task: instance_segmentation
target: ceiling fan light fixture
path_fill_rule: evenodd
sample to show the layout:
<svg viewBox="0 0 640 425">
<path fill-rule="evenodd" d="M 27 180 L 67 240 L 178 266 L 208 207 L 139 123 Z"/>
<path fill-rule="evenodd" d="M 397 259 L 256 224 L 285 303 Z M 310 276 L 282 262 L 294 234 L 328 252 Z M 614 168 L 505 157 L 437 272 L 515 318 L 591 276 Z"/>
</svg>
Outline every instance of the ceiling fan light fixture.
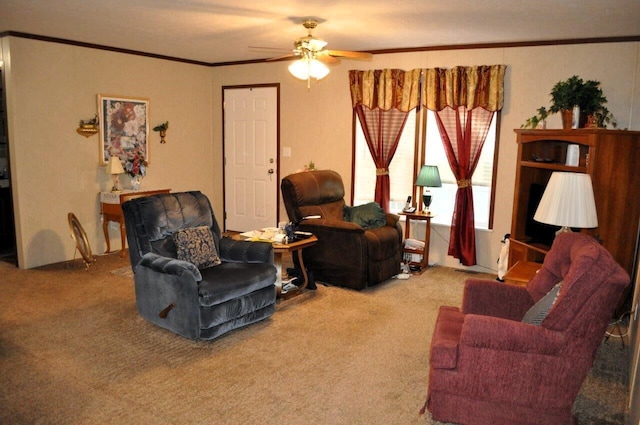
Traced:
<svg viewBox="0 0 640 425">
<path fill-rule="evenodd" d="M 316 59 L 303 58 L 292 63 L 288 68 L 290 73 L 295 77 L 301 80 L 308 80 L 312 78 L 319 80 L 327 76 L 330 72 L 328 67 Z"/>
</svg>

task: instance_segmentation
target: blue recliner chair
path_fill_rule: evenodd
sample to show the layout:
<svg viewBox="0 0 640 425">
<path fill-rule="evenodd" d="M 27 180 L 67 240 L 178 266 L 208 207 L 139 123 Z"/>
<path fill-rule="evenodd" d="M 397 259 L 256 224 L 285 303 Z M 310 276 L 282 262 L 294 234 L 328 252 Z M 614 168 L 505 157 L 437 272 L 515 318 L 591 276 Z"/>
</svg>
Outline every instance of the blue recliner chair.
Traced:
<svg viewBox="0 0 640 425">
<path fill-rule="evenodd" d="M 211 340 L 233 330 L 269 317 L 274 313 L 276 298 L 276 269 L 273 263 L 273 249 L 270 243 L 239 241 L 221 237 L 221 232 L 207 197 L 198 191 L 164 194 L 139 198 L 124 203 L 123 207 L 130 259 L 134 273 L 136 301 L 139 314 L 148 321 L 185 337 L 196 340 Z M 198 258 L 188 258 L 189 248 L 195 257 L 211 250 L 213 260 L 204 262 Z"/>
</svg>

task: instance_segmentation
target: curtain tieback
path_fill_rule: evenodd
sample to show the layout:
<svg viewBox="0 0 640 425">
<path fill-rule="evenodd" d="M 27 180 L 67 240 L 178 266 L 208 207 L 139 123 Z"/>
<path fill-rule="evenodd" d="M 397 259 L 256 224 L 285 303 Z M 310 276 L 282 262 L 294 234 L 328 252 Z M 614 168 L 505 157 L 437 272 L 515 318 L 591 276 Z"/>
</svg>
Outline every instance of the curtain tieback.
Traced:
<svg viewBox="0 0 640 425">
<path fill-rule="evenodd" d="M 389 175 L 389 170 L 385 168 L 377 168 L 376 171 L 376 175 L 378 176 L 385 175 Z"/>
<path fill-rule="evenodd" d="M 457 180 L 457 184 L 458 188 L 466 188 L 472 186 L 471 179 L 460 179 L 462 180 Z"/>
</svg>

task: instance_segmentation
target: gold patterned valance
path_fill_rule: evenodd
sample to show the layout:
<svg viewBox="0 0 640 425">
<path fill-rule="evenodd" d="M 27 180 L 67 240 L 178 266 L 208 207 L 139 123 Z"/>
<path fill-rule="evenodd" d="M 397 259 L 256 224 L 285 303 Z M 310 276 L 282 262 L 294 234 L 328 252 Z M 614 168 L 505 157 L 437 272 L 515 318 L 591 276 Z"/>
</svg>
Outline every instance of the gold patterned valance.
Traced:
<svg viewBox="0 0 640 425">
<path fill-rule="evenodd" d="M 362 71 L 354 70 L 349 71 L 352 102 L 353 108 L 359 103 L 371 109 L 379 108 L 383 110 L 388 110 L 395 108 L 406 113 L 419 105 L 419 93 L 421 70 L 417 69 L 409 71 L 394 69 L 383 69 Z"/>
<path fill-rule="evenodd" d="M 462 106 L 472 109 L 479 107 L 491 111 L 502 110 L 504 99 L 504 76 L 507 65 L 489 65 L 487 66 L 461 66 L 450 69 L 441 68 L 415 69 L 408 71 L 397 69 L 368 70 L 364 71 L 356 70 L 349 71 L 352 106 L 360 104 L 371 109 L 379 108 L 383 110 L 395 108 L 406 113 L 421 104 L 431 110 L 441 110 L 448 106 L 454 108 Z M 420 83 L 424 76 L 422 87 Z"/>
<path fill-rule="evenodd" d="M 422 91 L 422 105 L 429 109 L 438 111 L 448 107 L 456 108 L 463 105 L 470 110 L 479 107 L 491 111 L 496 111 L 502 109 L 504 100 L 504 83 L 505 65 L 484 66 L 457 67 L 450 69 L 437 68 L 429 69 L 424 69 L 425 80 Z"/>
</svg>

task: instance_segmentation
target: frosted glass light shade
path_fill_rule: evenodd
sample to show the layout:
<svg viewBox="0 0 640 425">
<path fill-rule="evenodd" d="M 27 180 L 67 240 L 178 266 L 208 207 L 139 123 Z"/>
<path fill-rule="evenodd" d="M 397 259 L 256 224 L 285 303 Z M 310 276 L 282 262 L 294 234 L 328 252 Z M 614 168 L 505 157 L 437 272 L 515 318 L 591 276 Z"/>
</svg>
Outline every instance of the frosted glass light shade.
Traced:
<svg viewBox="0 0 640 425">
<path fill-rule="evenodd" d="M 585 228 L 594 228 L 598 226 L 598 222 L 592 183 L 590 175 L 583 173 L 561 172 L 553 172 L 534 216 L 534 220 L 542 223 L 564 227 Z"/>
<path fill-rule="evenodd" d="M 329 73 L 328 67 L 316 59 L 301 59 L 292 63 L 288 68 L 290 73 L 295 77 L 302 80 L 308 80 L 310 77 L 319 80 L 327 76 Z"/>
</svg>

